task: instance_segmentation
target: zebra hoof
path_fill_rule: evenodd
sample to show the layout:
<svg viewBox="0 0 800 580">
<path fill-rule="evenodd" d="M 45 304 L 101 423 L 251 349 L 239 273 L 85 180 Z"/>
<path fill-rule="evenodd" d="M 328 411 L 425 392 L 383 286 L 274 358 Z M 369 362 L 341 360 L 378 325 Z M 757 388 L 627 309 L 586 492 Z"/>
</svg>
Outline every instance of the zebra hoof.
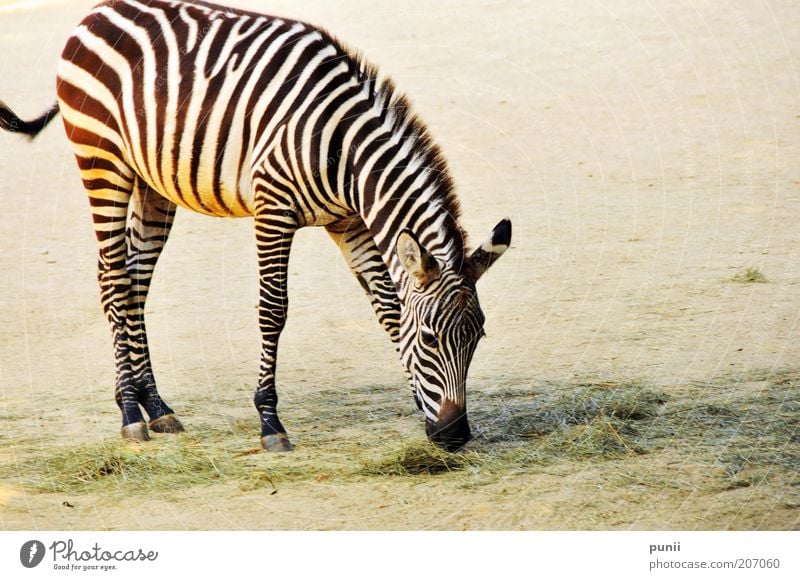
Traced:
<svg viewBox="0 0 800 580">
<path fill-rule="evenodd" d="M 153 432 L 160 433 L 179 433 L 185 431 L 184 427 L 174 414 L 167 414 L 150 421 L 149 427 Z"/>
<path fill-rule="evenodd" d="M 123 439 L 137 441 L 150 441 L 147 425 L 142 421 L 125 425 L 121 429 L 121 434 Z"/>
<path fill-rule="evenodd" d="M 292 446 L 289 441 L 288 436 L 284 433 L 280 433 L 276 434 L 261 437 L 261 444 L 264 449 L 269 452 L 287 452 L 292 451 Z"/>
</svg>

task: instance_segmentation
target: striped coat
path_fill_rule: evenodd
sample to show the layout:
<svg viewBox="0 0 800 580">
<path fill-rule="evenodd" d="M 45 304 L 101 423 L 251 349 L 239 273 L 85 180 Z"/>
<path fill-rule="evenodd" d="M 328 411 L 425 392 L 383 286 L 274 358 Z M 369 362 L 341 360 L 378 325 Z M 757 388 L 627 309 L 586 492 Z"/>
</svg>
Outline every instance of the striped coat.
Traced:
<svg viewBox="0 0 800 580">
<path fill-rule="evenodd" d="M 60 109 L 89 198 L 99 246 L 99 279 L 104 310 L 112 328 L 117 366 L 116 398 L 123 415 L 123 436 L 141 439 L 149 437 L 142 409 L 149 415 L 151 431 L 178 431 L 184 428 L 156 390 L 144 323 L 144 305 L 152 274 L 179 206 L 214 217 L 254 217 L 260 276 L 259 323 L 263 341 L 255 403 L 261 419 L 263 446 L 273 451 L 291 448 L 277 413 L 277 393 L 274 381 L 278 339 L 285 323 L 288 301 L 286 286 L 288 256 L 295 231 L 304 226 L 324 226 L 340 248 L 401 355 L 418 405 L 425 412 L 428 435 L 450 448 L 469 440 L 465 387 L 468 365 L 484 329 L 474 283 L 510 244 L 511 222 L 501 221 L 488 240 L 470 254 L 459 221 L 459 207 L 445 160 L 407 101 L 388 80 L 321 29 L 305 23 L 196 2 L 153 0 L 110 0 L 95 7 L 68 40 L 58 66 L 57 107 L 28 124 L 0 106 L 0 123 L 4 128 L 34 134 Z"/>
</svg>

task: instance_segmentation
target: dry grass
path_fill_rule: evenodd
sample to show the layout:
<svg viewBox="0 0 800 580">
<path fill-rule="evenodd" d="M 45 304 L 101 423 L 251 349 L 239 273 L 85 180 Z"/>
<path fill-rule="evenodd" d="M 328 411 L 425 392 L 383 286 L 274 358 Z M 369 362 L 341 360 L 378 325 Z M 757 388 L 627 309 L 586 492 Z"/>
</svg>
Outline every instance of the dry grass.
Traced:
<svg viewBox="0 0 800 580">
<path fill-rule="evenodd" d="M 208 451 L 201 446 L 183 437 L 168 441 L 158 442 L 153 445 L 113 440 L 96 445 L 85 445 L 63 450 L 54 454 L 44 462 L 50 477 L 35 483 L 45 490 L 72 493 L 102 487 L 135 487 L 144 492 L 156 492 L 193 484 L 199 481 L 211 483 L 220 480 L 224 474 Z"/>
<path fill-rule="evenodd" d="M 395 475 L 404 476 L 427 475 L 456 471 L 478 465 L 481 459 L 479 455 L 473 452 L 467 451 L 456 453 L 449 453 L 422 439 L 417 439 L 401 444 L 398 449 L 388 450 L 382 458 L 365 461 L 360 472 L 365 475 L 391 476 Z"/>
<path fill-rule="evenodd" d="M 474 393 L 472 419 L 477 435 L 466 451 L 450 455 L 423 439 L 421 418 L 406 409 L 412 403 L 390 387 L 374 388 L 368 393 L 353 391 L 351 399 L 325 392 L 307 399 L 303 409 L 286 409 L 287 424 L 295 425 L 292 435 L 297 448 L 290 454 L 267 454 L 254 447 L 256 421 L 235 421 L 224 427 L 195 425 L 195 431 L 177 436 L 157 436 L 145 445 L 111 439 L 85 445 L 44 450 L 37 444 L 14 442 L 14 456 L 26 458 L 14 466 L 0 464 L 0 477 L 15 481 L 28 490 L 68 494 L 103 493 L 167 495 L 196 486 L 208 486 L 223 482 L 234 483 L 243 491 L 264 490 L 272 493 L 295 481 L 350 481 L 394 478 L 455 478 L 461 487 L 483 486 L 513 475 L 539 473 L 543 467 L 567 470 L 633 460 L 646 454 L 691 455 L 696 463 L 713 466 L 703 484 L 711 493 L 751 486 L 774 480 L 787 481 L 796 491 L 800 469 L 800 435 L 797 418 L 800 413 L 800 372 L 791 371 L 736 377 L 670 390 L 669 394 L 640 382 L 587 381 L 568 384 L 540 384 L 531 389 L 517 388 L 498 393 Z M 653 472 L 642 476 L 651 485 L 674 485 L 669 472 L 655 467 L 666 462 L 652 461 Z M 627 486 L 626 478 L 609 478 Z"/>
<path fill-rule="evenodd" d="M 731 278 L 732 282 L 748 284 L 757 283 L 768 283 L 769 281 L 763 273 L 759 269 L 751 267 L 742 272 L 738 273 Z"/>
</svg>

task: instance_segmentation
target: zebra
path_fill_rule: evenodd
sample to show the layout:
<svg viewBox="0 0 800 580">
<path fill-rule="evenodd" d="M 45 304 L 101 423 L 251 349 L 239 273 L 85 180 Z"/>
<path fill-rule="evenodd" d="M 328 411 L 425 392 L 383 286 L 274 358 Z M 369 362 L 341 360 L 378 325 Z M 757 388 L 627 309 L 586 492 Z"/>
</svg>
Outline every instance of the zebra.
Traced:
<svg viewBox="0 0 800 580">
<path fill-rule="evenodd" d="M 24 121 L 0 102 L 0 128 L 35 137 L 60 111 L 88 197 L 98 246 L 98 280 L 103 311 L 111 328 L 116 366 L 115 399 L 122 413 L 122 437 L 145 442 L 150 432 L 175 433 L 185 428 L 157 390 L 148 347 L 144 310 L 153 271 L 169 235 L 178 206 L 210 216 L 254 218 L 259 279 L 258 323 L 261 335 L 260 365 L 254 401 L 261 422 L 261 446 L 269 452 L 293 449 L 279 416 L 275 374 L 279 338 L 287 317 L 287 264 L 294 234 L 304 226 L 325 227 L 370 300 L 379 321 L 398 350 L 429 440 L 450 451 L 457 450 L 471 439 L 466 400 L 466 375 L 486 321 L 476 294 L 476 282 L 511 244 L 511 220 L 501 219 L 486 241 L 468 253 L 466 235 L 459 222 L 460 206 L 445 159 L 426 128 L 391 81 L 323 29 L 303 22 L 200 2 L 161 0 L 106 0 L 92 9 L 68 39 L 57 67 L 57 102 L 36 120 Z"/>
</svg>

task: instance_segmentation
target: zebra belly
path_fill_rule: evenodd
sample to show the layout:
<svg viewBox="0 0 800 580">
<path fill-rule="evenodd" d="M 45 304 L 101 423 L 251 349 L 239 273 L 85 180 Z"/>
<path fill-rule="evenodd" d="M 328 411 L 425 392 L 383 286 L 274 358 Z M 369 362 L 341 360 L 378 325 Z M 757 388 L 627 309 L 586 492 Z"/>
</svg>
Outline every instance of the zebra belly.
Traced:
<svg viewBox="0 0 800 580">
<path fill-rule="evenodd" d="M 254 202 L 249 175 L 242 175 L 237 184 L 237 173 L 219 175 L 218 179 L 203 179 L 202 167 L 195 184 L 190 177 L 192 167 L 179 167 L 162 183 L 157 183 L 142 169 L 136 167 L 136 172 L 155 191 L 180 206 L 198 213 L 218 217 L 243 217 L 252 216 L 254 211 Z"/>
</svg>

